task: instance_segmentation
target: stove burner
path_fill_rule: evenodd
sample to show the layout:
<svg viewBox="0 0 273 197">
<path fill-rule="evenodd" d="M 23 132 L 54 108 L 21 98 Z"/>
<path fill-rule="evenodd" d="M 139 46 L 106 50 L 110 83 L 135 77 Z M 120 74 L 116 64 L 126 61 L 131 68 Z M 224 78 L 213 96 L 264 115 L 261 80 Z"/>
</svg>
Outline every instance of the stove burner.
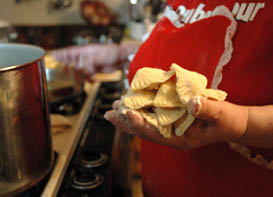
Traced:
<svg viewBox="0 0 273 197">
<path fill-rule="evenodd" d="M 83 104 L 87 96 L 85 92 L 84 92 L 80 95 L 78 95 L 68 99 L 53 103 L 50 103 L 50 109 L 51 113 L 57 113 L 65 115 L 72 115 L 77 113 L 80 111 Z"/>
<path fill-rule="evenodd" d="M 102 83 L 102 86 L 101 86 L 103 90 L 105 90 L 109 93 L 111 93 L 119 91 L 122 89 L 122 84 L 119 80 L 119 82 L 108 82 Z"/>
<path fill-rule="evenodd" d="M 104 115 L 107 111 L 113 109 L 111 108 L 98 108 L 97 111 L 94 116 L 97 120 L 103 120 L 104 121 L 105 120 Z M 109 123 L 108 120 L 107 122 Z"/>
<path fill-rule="evenodd" d="M 100 186 L 104 181 L 104 179 L 102 175 L 93 171 L 94 170 L 90 169 L 80 167 L 76 169 L 76 173 L 72 180 L 71 185 L 73 188 L 81 190 L 89 190 L 94 189 Z"/>
<path fill-rule="evenodd" d="M 99 108 L 107 111 L 107 110 L 111 110 L 112 108 L 112 104 L 101 104 L 100 103 Z"/>
<path fill-rule="evenodd" d="M 101 152 L 96 151 L 90 152 L 88 151 L 84 153 L 80 161 L 80 165 L 87 168 L 96 168 L 102 166 L 108 162 L 109 158 L 106 154 Z"/>
<path fill-rule="evenodd" d="M 112 105 L 115 100 L 111 99 L 101 98 L 98 103 L 98 108 L 109 109 L 113 108 L 112 107 Z"/>
<path fill-rule="evenodd" d="M 109 122 L 105 120 L 104 115 L 106 111 L 112 109 L 112 104 L 114 100 L 119 99 L 122 91 L 123 83 L 103 83 L 100 84 L 98 93 L 96 96 L 92 110 L 88 118 L 82 138 L 77 147 L 64 178 L 63 182 L 58 193 L 58 196 L 107 196 L 112 193 L 113 178 L 112 166 L 109 161 L 111 160 L 112 149 L 115 133 L 116 131 L 114 126 Z"/>
<path fill-rule="evenodd" d="M 103 89 L 101 94 L 102 98 L 108 99 L 115 100 L 119 99 L 121 97 L 121 93 L 119 92 L 114 91 L 112 92 L 107 92 L 104 90 Z"/>
<path fill-rule="evenodd" d="M 119 99 L 121 95 L 121 89 L 122 91 L 121 83 L 117 82 L 118 83 L 103 83 L 102 86 L 101 93 L 101 97 L 114 100 Z"/>
</svg>

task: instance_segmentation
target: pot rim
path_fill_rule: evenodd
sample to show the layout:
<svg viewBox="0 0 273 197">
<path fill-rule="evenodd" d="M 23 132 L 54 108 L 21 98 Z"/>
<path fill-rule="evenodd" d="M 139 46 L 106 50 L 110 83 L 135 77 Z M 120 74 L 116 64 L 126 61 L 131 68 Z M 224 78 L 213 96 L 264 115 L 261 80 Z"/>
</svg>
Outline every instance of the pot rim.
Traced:
<svg viewBox="0 0 273 197">
<path fill-rule="evenodd" d="M 43 59 L 46 53 L 44 49 L 38 46 L 30 44 L 14 43 L 0 43 L 0 49 L 6 46 L 15 47 L 17 46 L 18 47 L 31 49 L 38 50 L 43 54 L 40 56 L 30 61 L 24 62 L 26 63 L 11 65 L 12 66 L 8 66 L 1 68 L 0 66 L 0 72 L 11 70 L 13 70 L 21 67 L 26 66 L 33 63 L 37 61 L 39 61 Z"/>
</svg>

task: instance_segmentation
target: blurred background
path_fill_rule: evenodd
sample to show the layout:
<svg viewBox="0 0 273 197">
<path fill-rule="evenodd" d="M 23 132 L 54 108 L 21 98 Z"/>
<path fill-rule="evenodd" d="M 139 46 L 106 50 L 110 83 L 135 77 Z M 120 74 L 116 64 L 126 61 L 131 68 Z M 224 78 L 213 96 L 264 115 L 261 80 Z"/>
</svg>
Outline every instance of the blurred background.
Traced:
<svg viewBox="0 0 273 197">
<path fill-rule="evenodd" d="M 53 59 L 50 53 L 56 49 L 63 48 L 70 46 L 80 46 L 92 43 L 115 43 L 119 44 L 129 42 L 141 42 L 142 36 L 153 28 L 160 15 L 165 5 L 165 0 L 0 0 L 0 43 L 9 43 L 7 42 L 33 44 L 43 48 L 48 52 L 45 58 L 49 97 L 51 106 L 50 111 L 54 113 L 63 114 L 62 119 L 67 118 L 76 108 L 78 111 L 78 103 L 81 107 L 83 100 L 83 82 L 74 80 L 74 76 L 71 70 L 63 72 L 63 64 Z M 141 169 L 139 159 L 140 141 L 127 135 L 123 135 L 117 132 L 112 148 L 113 153 L 112 160 L 117 169 L 113 176 L 119 177 L 113 180 L 113 196 L 124 196 L 141 197 Z M 97 135 L 101 141 L 110 139 L 108 127 L 101 129 L 93 129 L 100 127 L 91 122 L 88 128 L 90 127 L 90 141 L 84 145 L 93 148 L 94 144 L 92 144 Z M 60 180 L 61 186 L 57 184 L 50 184 L 45 191 L 46 197 L 49 191 L 55 191 L 51 187 L 61 187 L 60 194 L 69 193 L 71 188 L 67 190 L 67 180 L 70 180 L 70 171 L 68 170 L 62 184 L 62 177 L 58 178 L 55 176 L 50 180 Z M 53 135 L 53 147 L 59 155 L 64 153 L 55 147 L 66 147 L 66 131 L 61 135 Z M 112 87 L 120 83 L 113 83 L 109 82 L 108 92 L 112 96 L 104 100 L 110 103 L 110 108 L 113 100 L 108 99 L 115 95 L 117 95 L 112 92 L 117 90 Z M 47 179 L 34 187 L 36 192 L 37 188 L 43 188 L 46 183 Z M 90 63 L 89 58 L 78 58 L 79 62 L 84 61 Z M 75 151 L 72 161 L 76 161 L 77 157 L 79 151 Z M 105 193 L 104 188 L 108 188 L 107 180 L 101 190 Z M 102 146 L 108 147 L 110 143 L 107 141 Z M 73 166 L 68 169 L 73 169 L 74 162 L 72 162 L 68 164 Z M 25 195 L 20 196 L 31 196 L 27 190 Z M 108 180 L 112 172 L 111 171 L 105 179 Z M 89 129 L 85 129 L 82 133 L 88 133 Z M 106 105 L 101 97 L 101 104 Z M 102 137 L 104 130 L 107 137 Z M 101 153 L 96 148 L 95 154 Z M 113 170 L 108 166 L 105 170 Z M 123 194 L 115 195 L 115 191 Z M 75 63 L 69 59 L 69 63 Z M 119 95 L 113 99 L 119 99 Z M 97 92 L 104 92 L 103 89 Z M 86 57 L 83 53 L 81 57 Z M 110 151 L 106 153 L 111 155 Z M 127 64 L 123 67 L 127 68 Z M 41 196 L 37 194 L 33 196 Z"/>
<path fill-rule="evenodd" d="M 13 42 L 33 44 L 40 46 L 48 50 L 54 49 L 71 45 L 82 45 L 90 43 L 109 43 L 113 42 L 118 43 L 125 37 L 135 40 L 140 40 L 143 33 L 151 29 L 165 4 L 165 0 L 1 0 L 0 7 L 0 42 Z"/>
</svg>

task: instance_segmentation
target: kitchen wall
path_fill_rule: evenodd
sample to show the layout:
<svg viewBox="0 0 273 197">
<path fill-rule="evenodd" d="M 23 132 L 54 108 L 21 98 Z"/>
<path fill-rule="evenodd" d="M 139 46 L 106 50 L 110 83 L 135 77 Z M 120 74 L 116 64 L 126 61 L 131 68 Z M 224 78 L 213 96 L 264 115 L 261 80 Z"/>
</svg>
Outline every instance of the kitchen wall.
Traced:
<svg viewBox="0 0 273 197">
<path fill-rule="evenodd" d="M 82 18 L 80 12 L 80 2 L 83 0 L 71 0 L 72 4 L 70 7 L 59 10 L 53 8 L 51 3 L 58 0 L 0 0 L 0 19 L 10 22 L 13 25 L 21 25 L 25 26 L 32 25 L 45 25 L 80 24 L 85 24 L 85 22 Z M 127 23 L 129 19 L 128 12 L 128 0 L 99 0 L 105 3 L 117 16 L 118 22 L 123 23 Z"/>
</svg>

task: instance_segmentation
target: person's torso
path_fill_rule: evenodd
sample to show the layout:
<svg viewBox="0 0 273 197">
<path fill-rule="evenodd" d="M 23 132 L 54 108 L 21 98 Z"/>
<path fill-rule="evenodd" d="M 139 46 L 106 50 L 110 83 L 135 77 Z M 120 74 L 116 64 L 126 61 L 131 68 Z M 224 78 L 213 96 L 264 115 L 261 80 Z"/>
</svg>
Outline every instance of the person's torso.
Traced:
<svg viewBox="0 0 273 197">
<path fill-rule="evenodd" d="M 165 18 L 161 19 L 148 39 L 139 49 L 130 65 L 128 77 L 130 81 L 138 69 L 145 66 L 155 67 L 168 70 L 169 66 L 174 62 L 188 69 L 199 72 L 207 76 L 210 86 L 217 87 L 228 93 L 227 101 L 243 105 L 258 105 L 273 104 L 273 67 L 272 63 L 273 59 L 272 51 L 273 43 L 272 35 L 273 31 L 273 4 L 270 0 L 258 1 L 241 0 L 237 1 L 225 1 L 169 0 L 172 10 L 176 12 L 180 22 L 178 25 Z M 144 141 L 142 141 L 142 153 L 144 192 L 149 196 L 195 196 L 240 196 L 258 196 L 256 195 L 269 196 L 273 191 L 273 172 L 265 168 L 248 161 L 232 150 L 225 144 L 215 144 L 199 149 L 184 151 L 179 151 L 163 146 Z M 237 26 L 235 30 L 230 19 L 223 16 L 215 15 L 215 9 L 221 5 L 225 6 L 235 19 Z M 250 148 L 254 157 L 259 153 L 269 159 L 273 159 L 273 151 L 269 149 L 258 149 Z M 181 23 L 184 27 L 178 27 Z"/>
</svg>

